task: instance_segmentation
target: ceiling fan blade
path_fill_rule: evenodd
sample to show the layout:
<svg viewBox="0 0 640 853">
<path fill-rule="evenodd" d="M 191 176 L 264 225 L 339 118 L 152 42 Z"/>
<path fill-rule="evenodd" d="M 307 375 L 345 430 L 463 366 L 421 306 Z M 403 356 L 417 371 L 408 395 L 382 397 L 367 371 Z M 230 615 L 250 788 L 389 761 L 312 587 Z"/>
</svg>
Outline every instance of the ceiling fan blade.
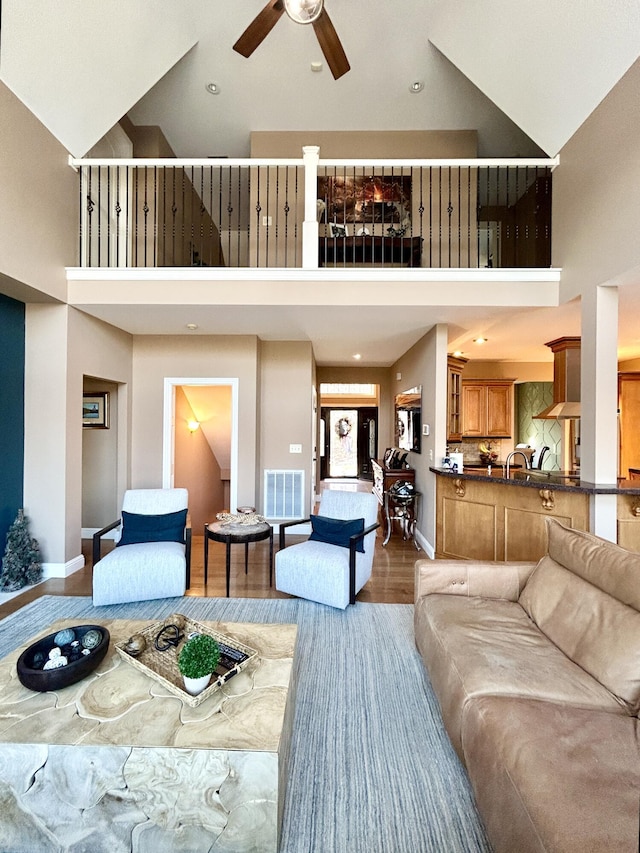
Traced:
<svg viewBox="0 0 640 853">
<path fill-rule="evenodd" d="M 337 79 L 350 70 L 350 65 L 336 31 L 324 7 L 321 14 L 312 24 L 321 49 L 335 79 Z"/>
<path fill-rule="evenodd" d="M 251 23 L 232 47 L 235 51 L 248 58 L 261 43 L 278 21 L 284 12 L 284 6 L 281 0 L 270 0 L 267 4 Z"/>
</svg>

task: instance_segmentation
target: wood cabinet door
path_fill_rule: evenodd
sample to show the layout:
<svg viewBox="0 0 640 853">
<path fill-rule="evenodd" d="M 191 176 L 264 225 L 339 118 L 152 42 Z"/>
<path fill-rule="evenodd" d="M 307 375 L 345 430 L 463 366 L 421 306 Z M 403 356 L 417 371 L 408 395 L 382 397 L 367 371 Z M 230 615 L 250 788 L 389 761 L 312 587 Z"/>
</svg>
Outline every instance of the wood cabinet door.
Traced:
<svg viewBox="0 0 640 853">
<path fill-rule="evenodd" d="M 619 373 L 619 440 L 620 444 L 619 457 L 619 475 L 624 478 L 630 477 L 629 468 L 640 468 L 640 431 L 637 427 L 640 423 L 640 373 L 629 373 Z"/>
<path fill-rule="evenodd" d="M 462 434 L 462 384 L 461 373 L 466 359 L 449 356 L 448 361 L 447 402 L 447 440 L 450 442 L 461 442 Z"/>
<path fill-rule="evenodd" d="M 486 435 L 490 437 L 512 437 L 512 408 L 513 388 L 512 384 L 492 384 L 487 386 L 487 430 Z"/>
<path fill-rule="evenodd" d="M 473 437 L 481 437 L 486 435 L 486 386 L 481 383 L 473 384 L 463 382 L 462 389 L 462 435 Z"/>
</svg>

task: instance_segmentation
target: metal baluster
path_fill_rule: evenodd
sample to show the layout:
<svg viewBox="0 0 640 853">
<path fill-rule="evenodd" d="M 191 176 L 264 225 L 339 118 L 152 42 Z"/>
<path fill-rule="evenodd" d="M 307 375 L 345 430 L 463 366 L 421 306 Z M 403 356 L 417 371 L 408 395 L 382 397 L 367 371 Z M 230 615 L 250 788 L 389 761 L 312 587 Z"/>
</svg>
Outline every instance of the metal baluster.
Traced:
<svg viewBox="0 0 640 853">
<path fill-rule="evenodd" d="M 79 204 L 79 219 L 78 264 L 80 266 L 86 266 L 85 259 L 83 256 L 83 242 L 84 238 L 83 229 L 84 203 L 83 205 L 84 194 L 85 172 L 85 168 L 81 167 L 79 171 L 80 176 L 79 187 L 80 191 Z"/>
<path fill-rule="evenodd" d="M 98 167 L 98 205 L 97 209 L 98 221 L 98 243 L 97 247 L 98 261 L 98 267 L 102 267 L 101 260 L 101 248 L 102 236 L 101 232 L 102 220 L 102 201 L 101 197 L 102 183 L 102 167 Z"/>
<path fill-rule="evenodd" d="M 116 201 L 115 205 L 116 221 L 116 267 L 120 267 L 120 215 L 122 209 L 120 203 L 120 167 L 119 164 L 116 168 Z"/>
<path fill-rule="evenodd" d="M 125 266 L 132 266 L 133 257 L 129 247 L 130 239 L 130 190 L 130 183 L 131 167 L 126 167 L 126 205 L 125 228 Z"/>
<path fill-rule="evenodd" d="M 88 182 L 86 206 L 87 210 L 88 235 L 87 248 L 87 264 L 90 268 L 92 265 L 92 242 L 93 238 L 92 219 L 93 203 L 91 195 L 92 191 L 93 167 L 89 167 L 88 174 Z"/>
<path fill-rule="evenodd" d="M 163 266 L 167 266 L 167 252 L 166 245 L 167 241 L 166 226 L 166 218 L 167 214 L 166 199 L 167 169 L 163 166 L 162 173 L 162 255 L 159 251 L 159 265 Z"/>
</svg>

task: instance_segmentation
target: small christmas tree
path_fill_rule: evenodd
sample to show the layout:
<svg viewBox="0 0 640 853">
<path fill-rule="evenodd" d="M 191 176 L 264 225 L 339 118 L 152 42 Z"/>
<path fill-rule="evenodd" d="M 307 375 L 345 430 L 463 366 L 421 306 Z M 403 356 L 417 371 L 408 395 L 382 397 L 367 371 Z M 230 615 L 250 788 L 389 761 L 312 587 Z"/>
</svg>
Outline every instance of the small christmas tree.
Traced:
<svg viewBox="0 0 640 853">
<path fill-rule="evenodd" d="M 24 514 L 24 510 L 20 509 L 15 520 L 7 531 L 6 546 L 2 563 L 2 571 L 0 575 L 0 591 L 13 591 L 18 590 L 25 586 L 38 583 L 42 576 L 41 558 L 37 541 L 29 536 L 28 521 Z"/>
</svg>

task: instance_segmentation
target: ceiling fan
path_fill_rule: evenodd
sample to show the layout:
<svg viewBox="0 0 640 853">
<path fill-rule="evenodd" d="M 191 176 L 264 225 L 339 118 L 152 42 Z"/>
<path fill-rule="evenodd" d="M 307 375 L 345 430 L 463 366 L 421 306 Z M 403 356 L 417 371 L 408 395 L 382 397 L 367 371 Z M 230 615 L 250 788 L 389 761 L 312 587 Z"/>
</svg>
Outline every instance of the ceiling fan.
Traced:
<svg viewBox="0 0 640 853">
<path fill-rule="evenodd" d="M 232 47 L 235 51 L 248 58 L 262 42 L 284 13 L 297 23 L 312 25 L 324 56 L 335 79 L 340 77 L 350 70 L 349 62 L 333 25 L 324 6 L 324 0 L 270 0 L 267 4 L 251 23 Z"/>
</svg>

